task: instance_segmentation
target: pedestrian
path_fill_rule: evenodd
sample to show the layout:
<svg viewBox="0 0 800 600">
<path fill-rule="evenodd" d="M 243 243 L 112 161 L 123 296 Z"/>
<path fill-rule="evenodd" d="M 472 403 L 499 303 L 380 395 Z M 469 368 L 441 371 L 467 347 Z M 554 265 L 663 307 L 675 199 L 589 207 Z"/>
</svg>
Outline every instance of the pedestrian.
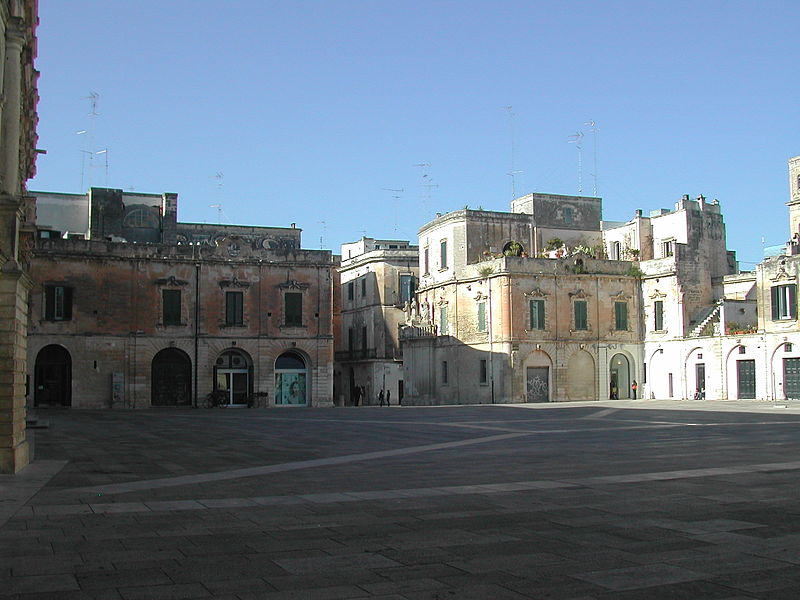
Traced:
<svg viewBox="0 0 800 600">
<path fill-rule="evenodd" d="M 368 398 L 366 392 L 366 390 L 364 386 L 360 386 L 360 401 L 362 405 L 366 405 L 368 402 Z"/>
<path fill-rule="evenodd" d="M 386 399 L 387 407 L 390 406 L 390 402 L 391 390 L 387 390 L 386 393 Z"/>
<path fill-rule="evenodd" d="M 638 385 L 635 379 L 632 383 L 631 385 L 632 395 L 632 399 L 637 399 L 637 393 Z"/>
<path fill-rule="evenodd" d="M 384 391 L 385 390 L 381 389 L 378 396 L 379 406 L 383 406 L 384 402 Z"/>
<path fill-rule="evenodd" d="M 361 389 L 359 386 L 355 386 L 354 390 L 353 391 L 353 405 L 357 407 L 359 406 L 360 401 Z"/>
</svg>

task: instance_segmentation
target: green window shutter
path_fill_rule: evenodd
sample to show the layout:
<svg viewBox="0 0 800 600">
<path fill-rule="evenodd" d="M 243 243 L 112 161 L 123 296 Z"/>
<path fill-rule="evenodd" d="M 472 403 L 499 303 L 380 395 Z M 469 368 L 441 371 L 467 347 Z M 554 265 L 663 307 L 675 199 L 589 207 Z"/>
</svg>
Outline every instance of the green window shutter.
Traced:
<svg viewBox="0 0 800 600">
<path fill-rule="evenodd" d="M 299 327 L 302 326 L 302 293 L 288 292 L 284 294 L 285 308 L 285 326 Z"/>
<path fill-rule="evenodd" d="M 771 288 L 771 296 L 772 316 L 772 320 L 780 320 L 780 286 L 776 286 Z"/>
<path fill-rule="evenodd" d="M 449 332 L 448 320 L 447 307 L 443 305 L 440 309 L 440 335 L 447 335 Z"/>
<path fill-rule="evenodd" d="M 663 301 L 657 301 L 654 303 L 655 329 L 657 331 L 663 330 L 663 324 L 664 326 L 663 317 Z"/>
<path fill-rule="evenodd" d="M 530 330 L 545 330 L 545 301 L 540 299 L 534 299 L 530 301 Z"/>
<path fill-rule="evenodd" d="M 796 319 L 797 315 L 796 284 L 791 284 L 785 287 L 787 287 L 789 308 L 788 313 L 792 319 Z"/>
<path fill-rule="evenodd" d="M 243 292 L 226 292 L 226 325 L 243 325 Z"/>
<path fill-rule="evenodd" d="M 616 330 L 621 331 L 627 330 L 627 302 L 615 302 L 615 326 Z"/>
<path fill-rule="evenodd" d="M 162 290 L 163 310 L 163 325 L 181 325 L 181 290 L 170 290 L 164 289 Z"/>
<path fill-rule="evenodd" d="M 486 306 L 485 302 L 479 302 L 478 305 L 478 331 L 482 332 L 486 331 Z"/>
<path fill-rule="evenodd" d="M 588 330 L 587 309 L 587 302 L 582 300 L 578 300 L 574 302 L 575 330 Z"/>
</svg>

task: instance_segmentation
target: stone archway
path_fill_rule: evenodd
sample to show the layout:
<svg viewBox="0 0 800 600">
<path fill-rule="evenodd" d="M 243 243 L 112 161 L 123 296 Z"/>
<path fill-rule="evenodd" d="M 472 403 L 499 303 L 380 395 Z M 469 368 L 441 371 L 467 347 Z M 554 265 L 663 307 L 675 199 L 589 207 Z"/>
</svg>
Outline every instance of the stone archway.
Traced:
<svg viewBox="0 0 800 600">
<path fill-rule="evenodd" d="M 591 354 L 584 350 L 578 350 L 570 356 L 567 366 L 566 380 L 567 398 L 573 401 L 582 401 L 597 400 L 595 369 L 595 362 Z"/>
<path fill-rule="evenodd" d="M 176 348 L 167 348 L 158 352 L 154 357 L 151 364 L 151 406 L 192 406 L 192 387 L 191 383 L 192 367 L 191 360 L 185 352 Z"/>
<path fill-rule="evenodd" d="M 298 351 L 290 350 L 280 355 L 275 361 L 275 405 L 307 406 L 309 402 L 309 395 L 308 368 L 306 360 Z"/>
<path fill-rule="evenodd" d="M 631 386 L 632 382 L 631 375 L 630 362 L 627 356 L 621 353 L 613 355 L 609 364 L 609 380 L 610 384 L 609 397 L 613 399 L 626 399 L 631 397 Z"/>
<path fill-rule="evenodd" d="M 34 406 L 71 406 L 71 382 L 72 372 L 71 355 L 66 349 L 58 345 L 48 345 L 40 350 L 36 358 L 34 372 Z"/>
</svg>

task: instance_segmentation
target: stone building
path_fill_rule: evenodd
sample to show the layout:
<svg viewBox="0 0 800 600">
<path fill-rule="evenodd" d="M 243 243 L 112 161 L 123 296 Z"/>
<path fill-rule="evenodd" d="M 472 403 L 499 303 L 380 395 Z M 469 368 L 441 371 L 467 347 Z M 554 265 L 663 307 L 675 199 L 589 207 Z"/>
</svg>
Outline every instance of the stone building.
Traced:
<svg viewBox="0 0 800 600">
<path fill-rule="evenodd" d="M 400 402 L 405 394 L 399 333 L 399 327 L 410 319 L 419 272 L 419 249 L 405 240 L 381 240 L 363 237 L 359 241 L 342 245 L 342 258 L 339 270 L 340 284 L 340 323 L 337 331 L 336 354 L 337 369 L 342 380 L 340 386 L 341 404 L 354 404 L 358 393 L 359 404 L 374 404 L 381 390 L 388 394 L 392 403 Z"/>
<path fill-rule="evenodd" d="M 181 223 L 177 221 L 177 195 L 132 193 L 93 187 L 86 196 L 32 192 L 37 199 L 39 230 L 31 264 L 32 288 L 28 355 L 31 386 L 28 401 L 34 406 L 69 406 L 85 408 L 134 408 L 201 405 L 211 390 L 221 391 L 224 405 L 245 405 L 255 397 L 264 405 L 330 406 L 333 393 L 333 266 L 331 252 L 301 249 L 301 229 Z"/>
<path fill-rule="evenodd" d="M 36 29 L 38 22 L 37 0 L 1 0 L 0 5 L 0 105 L 0 473 L 15 473 L 28 464 L 31 458 L 26 433 L 26 414 L 25 399 L 27 300 L 31 282 L 27 273 L 28 253 L 32 241 L 31 204 L 26 195 L 26 182 L 35 174 L 38 72 L 33 68 L 36 51 Z"/>
<path fill-rule="evenodd" d="M 441 215 L 420 230 L 420 284 L 417 294 L 419 313 L 412 326 L 402 329 L 408 402 L 413 404 L 534 402 L 558 400 L 592 400 L 603 396 L 628 397 L 630 384 L 642 371 L 639 278 L 631 263 L 601 259 L 600 199 L 593 198 L 532 194 L 514 201 L 512 213 L 464 210 Z M 542 257 L 563 251 L 565 245 L 580 248 L 579 252 L 560 258 Z"/>
</svg>

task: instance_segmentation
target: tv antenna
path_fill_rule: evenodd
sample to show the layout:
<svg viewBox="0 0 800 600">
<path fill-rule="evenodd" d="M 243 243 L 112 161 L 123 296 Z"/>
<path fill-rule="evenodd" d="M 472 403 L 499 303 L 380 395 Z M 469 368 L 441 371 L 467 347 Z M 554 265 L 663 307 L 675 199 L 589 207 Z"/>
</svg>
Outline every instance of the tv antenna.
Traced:
<svg viewBox="0 0 800 600">
<path fill-rule="evenodd" d="M 85 190 L 84 186 L 86 178 L 86 164 L 88 156 L 88 169 L 89 167 L 88 187 L 92 186 L 92 177 L 94 165 L 94 156 L 101 154 L 106 154 L 105 159 L 105 185 L 108 186 L 108 163 L 107 148 L 99 151 L 95 149 L 95 138 L 96 118 L 100 115 L 97 109 L 100 95 L 95 92 L 91 92 L 89 96 L 82 98 L 90 100 L 90 112 L 86 114 L 89 118 L 89 124 L 87 128 L 76 132 L 76 135 L 85 135 L 84 142 L 84 148 L 80 151 L 82 155 L 80 192 L 83 193 Z"/>
<path fill-rule="evenodd" d="M 429 213 L 429 207 L 431 199 L 431 190 L 440 186 L 432 181 L 427 170 L 431 167 L 431 163 L 424 162 L 412 165 L 421 169 L 422 205 L 424 217 L 428 219 Z"/>
<path fill-rule="evenodd" d="M 214 204 L 209 205 L 210 208 L 216 208 L 218 213 L 218 224 L 223 224 L 223 218 L 227 219 L 224 212 L 222 203 L 216 203 Z"/>
<path fill-rule="evenodd" d="M 320 250 L 324 250 L 324 244 L 326 232 L 326 221 L 322 220 L 323 221 L 318 221 L 322 226 L 322 231 L 320 237 Z"/>
<path fill-rule="evenodd" d="M 227 217 L 224 212 L 223 207 L 223 191 L 224 183 L 223 185 L 224 174 L 221 172 L 217 172 L 209 178 L 217 180 L 216 186 L 217 188 L 218 202 L 208 206 L 211 208 L 216 208 L 218 212 L 218 224 L 223 224 L 223 216 L 227 221 Z"/>
<path fill-rule="evenodd" d="M 504 107 L 508 115 L 508 121 L 510 140 L 510 169 L 506 174 L 511 177 L 511 182 L 512 200 L 516 198 L 516 176 L 522 174 L 524 171 L 516 169 L 516 150 L 515 127 L 515 114 L 513 111 L 513 106 L 508 105 Z"/>
<path fill-rule="evenodd" d="M 599 130 L 594 120 L 589 120 L 584 124 L 590 128 L 589 130 L 592 134 L 593 142 L 593 171 L 592 175 L 593 179 L 593 196 L 597 197 L 597 183 L 598 179 L 597 156 L 597 141 Z"/>
<path fill-rule="evenodd" d="M 580 131 L 576 132 L 576 133 L 569 136 L 568 143 L 574 143 L 577 150 L 578 162 L 578 193 L 582 193 L 582 141 L 584 134 Z"/>
<path fill-rule="evenodd" d="M 403 187 L 399 189 L 387 188 L 382 188 L 382 190 L 392 192 L 392 197 L 394 200 L 394 229 L 395 235 L 397 234 L 399 227 L 398 223 L 399 201 L 402 196 L 401 195 L 404 191 Z"/>
</svg>

